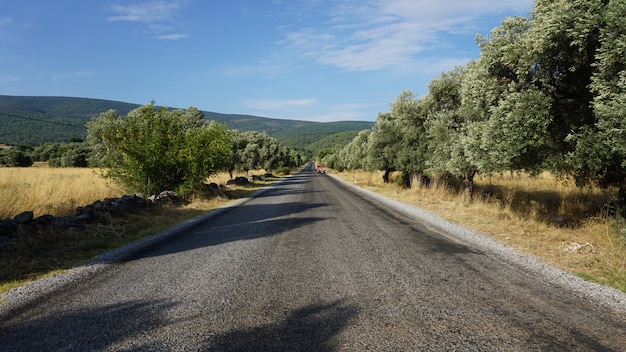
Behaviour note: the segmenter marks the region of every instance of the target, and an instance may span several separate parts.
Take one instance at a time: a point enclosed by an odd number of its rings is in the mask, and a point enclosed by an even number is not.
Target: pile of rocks
[[[5,250],[21,237],[26,236],[34,236],[38,233],[53,227],[60,230],[81,229],[89,224],[100,223],[109,223],[112,217],[120,217],[155,204],[172,204],[179,205],[187,202],[174,192],[166,191],[148,199],[142,194],[125,195],[118,198],[108,198],[101,201],[99,200],[87,206],[78,207],[74,216],[65,216],[57,217],[50,215],[43,215],[36,218],[31,210],[19,214],[12,219],[8,218],[0,221],[0,250]]]
[[[277,178],[271,173],[266,173],[262,175],[253,175],[249,178],[241,176],[235,178],[228,181],[226,185],[228,186],[239,185],[239,186],[246,185],[251,182],[260,181],[265,181],[270,178]]]

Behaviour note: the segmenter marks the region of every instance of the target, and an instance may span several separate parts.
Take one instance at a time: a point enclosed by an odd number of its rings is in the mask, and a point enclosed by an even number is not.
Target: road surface
[[[554,283],[550,279],[472,244],[455,239],[366,197],[328,175],[319,175],[311,168],[275,186],[253,200],[132,255],[97,272],[56,289],[52,293],[0,312],[0,350],[5,351],[450,351],[626,351],[626,315]]]

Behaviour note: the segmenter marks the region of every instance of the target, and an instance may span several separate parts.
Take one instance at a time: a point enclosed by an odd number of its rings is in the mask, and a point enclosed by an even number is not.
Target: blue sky
[[[425,93],[429,80],[480,55],[474,40],[477,33],[485,35],[509,16],[528,16],[533,7],[533,0],[140,0],[0,0],[0,94],[7,95],[88,97],[143,104],[154,100],[156,104],[180,108],[195,106],[202,110],[324,122],[352,120],[375,121],[378,112],[389,111],[389,105],[404,88],[420,95]]]

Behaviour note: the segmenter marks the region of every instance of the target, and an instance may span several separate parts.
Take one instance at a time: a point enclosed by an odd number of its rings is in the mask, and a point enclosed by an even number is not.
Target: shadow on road
[[[141,301],[113,304],[94,308],[74,309],[65,309],[57,313],[35,318],[26,316],[26,322],[21,321],[18,309],[11,317],[3,317],[0,321],[0,350],[7,351],[56,351],[63,350],[98,351],[107,350],[110,346],[126,342],[131,345],[125,347],[124,350],[132,350],[138,346],[132,346],[134,337],[144,334],[148,334],[160,325],[160,318],[166,310],[170,309],[174,304],[155,301]]]
[[[306,217],[297,215],[311,209],[328,206],[324,203],[297,203],[265,204],[248,204],[240,206],[219,217],[197,225],[187,231],[179,233],[145,247],[120,260],[120,262],[127,262],[143,258],[170,254],[237,241],[251,240],[279,235],[287,231],[296,229],[326,219],[317,217]]]
[[[359,308],[351,304],[346,304],[342,299],[334,302],[323,304],[315,304],[303,307],[293,311],[283,320],[275,323],[252,328],[233,331],[206,341],[206,346],[201,350],[208,351],[252,351],[259,352],[270,351],[275,352],[290,351],[334,351],[339,349],[333,338],[339,334],[359,313]]]

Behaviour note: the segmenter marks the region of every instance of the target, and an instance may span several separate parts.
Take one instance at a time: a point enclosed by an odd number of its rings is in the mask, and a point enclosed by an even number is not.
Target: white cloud
[[[366,1],[338,0],[326,14],[326,22],[319,26],[313,27],[309,26],[287,33],[284,40],[279,43],[305,57],[311,58],[319,63],[338,67],[347,71],[370,71],[403,66],[416,61],[416,56],[429,50],[442,46],[442,37],[454,33],[470,33],[476,31],[475,26],[477,19],[489,15],[500,15],[514,13],[525,15],[532,8],[533,0],[451,0],[435,2],[431,0],[372,0]]]
[[[177,40],[185,38],[189,36],[185,34],[170,34],[166,35],[162,35],[154,37],[157,39],[164,40]]]
[[[147,25],[149,31],[155,39],[164,40],[176,40],[185,38],[189,35],[178,33],[172,33],[179,27],[184,24],[184,21],[179,13],[183,7],[183,2],[180,0],[174,1],[157,0],[153,1],[129,5],[115,5],[111,7],[112,16],[107,19],[112,22],[132,22],[141,23]]]
[[[138,22],[150,24],[161,22],[172,22],[174,19],[177,11],[181,8],[180,2],[156,1],[139,4],[129,5],[114,5],[110,10],[116,14],[109,17],[109,21],[119,21]]]
[[[69,72],[57,74],[58,75],[53,76],[53,79],[58,80],[70,78],[71,78],[92,77],[97,75],[92,71],[76,71],[72,72]]]

